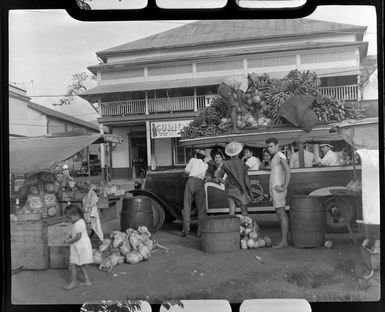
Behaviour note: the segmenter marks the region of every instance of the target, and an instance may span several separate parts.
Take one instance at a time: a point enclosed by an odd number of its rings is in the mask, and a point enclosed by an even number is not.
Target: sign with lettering
[[[180,137],[181,135],[180,131],[186,126],[189,125],[192,120],[181,120],[177,121],[167,121],[155,122],[151,122],[151,137],[152,139],[161,138],[165,138]]]

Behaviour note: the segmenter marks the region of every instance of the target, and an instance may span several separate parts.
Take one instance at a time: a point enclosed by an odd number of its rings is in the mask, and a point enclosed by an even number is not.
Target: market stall
[[[42,137],[18,138],[10,140],[10,174],[27,174],[22,188],[15,202],[15,206],[11,215],[11,241],[13,266],[22,266],[29,269],[43,269],[48,267],[50,262],[57,256],[52,251],[63,253],[63,249],[58,248],[62,242],[62,237],[55,240],[48,234],[56,232],[49,229],[56,226],[65,231],[69,230],[70,224],[66,223],[63,214],[63,206],[73,202],[82,206],[83,199],[90,191],[90,181],[78,181],[71,177],[66,166],[57,166],[91,144],[97,144],[107,142],[121,142],[119,137],[111,135],[92,134],[93,135],[65,137]],[[97,201],[97,209],[102,217],[102,221],[116,217],[116,201],[124,195],[124,190],[115,186],[114,188],[104,182],[100,186],[94,186],[92,191],[96,190],[99,195]]]

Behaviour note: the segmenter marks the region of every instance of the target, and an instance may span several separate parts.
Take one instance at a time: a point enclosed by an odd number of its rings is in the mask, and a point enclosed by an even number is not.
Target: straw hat
[[[236,156],[237,155],[242,151],[243,147],[243,145],[241,143],[233,141],[228,144],[225,149],[225,153],[230,157]]]
[[[320,147],[324,146],[328,146],[328,147],[332,148],[334,147],[330,144],[328,143],[324,143],[319,145]]]

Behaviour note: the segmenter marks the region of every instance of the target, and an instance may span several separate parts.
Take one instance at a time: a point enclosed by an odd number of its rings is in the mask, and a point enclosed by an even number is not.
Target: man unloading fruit
[[[237,130],[237,114],[238,110],[240,111],[243,106],[245,100],[244,99],[245,94],[251,84],[252,80],[248,74],[242,74],[244,75],[228,77],[224,80],[219,87],[219,94],[224,100],[227,106],[227,118],[231,117],[231,119],[233,130]]]

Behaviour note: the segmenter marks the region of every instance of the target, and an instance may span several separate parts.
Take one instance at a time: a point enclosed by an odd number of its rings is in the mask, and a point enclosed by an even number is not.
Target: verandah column
[[[108,180],[107,178],[107,174],[105,171],[105,152],[104,143],[100,143],[100,154],[101,170],[104,177]],[[99,95],[98,102],[98,114],[99,118],[102,118],[102,103],[101,98]],[[104,130],[103,123],[99,123],[99,131],[102,136],[104,134]],[[87,166],[90,167],[90,165]]]

